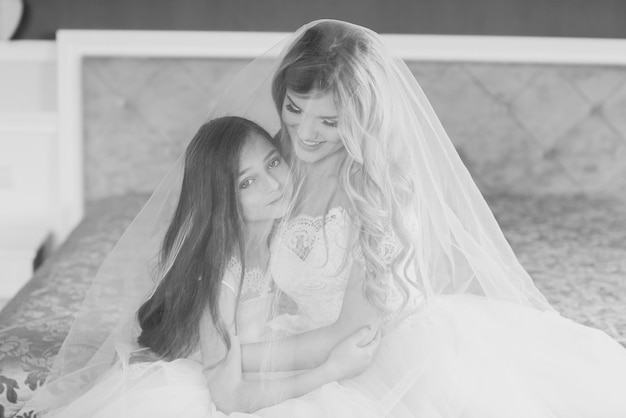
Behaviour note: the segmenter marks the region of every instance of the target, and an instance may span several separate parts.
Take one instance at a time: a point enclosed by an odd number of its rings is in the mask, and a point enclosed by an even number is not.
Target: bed
[[[491,39],[388,36],[387,41],[400,51],[433,103],[461,155],[487,199],[517,256],[556,309],[568,318],[603,330],[626,346],[626,203],[622,197],[626,188],[626,125],[618,116],[626,103],[626,68],[614,59],[600,56],[596,45],[593,59],[571,55],[540,57],[532,40],[509,39],[508,45],[522,42],[516,55],[503,53]],[[232,73],[282,36],[270,34],[262,41],[250,34],[168,33],[169,44],[163,44],[163,33],[65,31],[59,38],[60,82],[68,97],[59,110],[62,126],[59,142],[73,152],[60,156],[68,170],[60,176],[59,189],[71,210],[65,210],[54,228],[58,237],[68,237],[0,313],[0,417],[30,417],[29,411],[18,411],[44,381],[96,270],[201,122]],[[207,43],[223,45],[225,35],[232,46],[239,42],[248,49],[207,47]],[[467,56],[465,45],[471,39],[476,47],[472,56]],[[252,37],[262,44],[250,49]],[[555,50],[566,51],[570,40]],[[576,49],[586,51],[583,40]]]

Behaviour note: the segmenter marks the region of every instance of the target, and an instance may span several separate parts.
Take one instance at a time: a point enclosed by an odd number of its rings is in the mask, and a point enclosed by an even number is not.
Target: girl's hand
[[[324,366],[329,373],[333,376],[333,380],[339,380],[353,377],[363,372],[371,363],[379,347],[381,338],[381,334],[377,327],[365,326],[344,339],[333,348]]]

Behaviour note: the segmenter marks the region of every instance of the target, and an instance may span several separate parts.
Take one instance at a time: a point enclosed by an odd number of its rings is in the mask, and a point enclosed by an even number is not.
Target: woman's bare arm
[[[332,350],[329,357],[317,367],[295,375],[276,379],[248,380],[243,377],[241,350],[238,338],[234,333],[233,320],[229,325],[229,333],[231,341],[231,347],[226,357],[218,366],[208,369],[206,373],[212,399],[219,410],[226,413],[235,412],[252,412],[310,392],[326,383],[351,377],[363,371],[371,362],[380,342],[380,335],[376,334],[372,337],[364,330],[359,330],[346,338]],[[231,293],[222,298],[221,309],[224,318],[234,318],[235,295]],[[216,356],[210,351],[212,342],[208,341],[206,333],[202,338],[201,348],[203,360],[214,361]]]
[[[317,367],[326,361],[332,349],[341,341],[359,329],[369,326],[373,336],[378,330],[378,326],[381,316],[380,311],[370,304],[365,297],[362,290],[362,284],[366,273],[356,262],[352,268],[340,314],[337,321],[331,325],[282,339],[277,343],[272,345],[272,357],[268,360],[265,352],[266,342],[242,345],[242,363],[244,372],[257,372],[264,368],[270,367],[272,371],[283,371],[309,369]]]
[[[265,379],[261,380],[244,378],[241,369],[241,352],[239,343],[235,338],[227,359],[213,372],[209,374],[208,380],[212,398],[219,410],[225,413],[238,412],[251,412],[280,403],[285,400],[301,396],[318,388],[326,383],[355,376],[369,366],[380,342],[380,335],[376,333],[375,338],[363,345],[358,344],[367,336],[367,332],[358,332],[350,336],[335,350],[331,354],[330,358],[318,367],[291,376],[273,379]]]

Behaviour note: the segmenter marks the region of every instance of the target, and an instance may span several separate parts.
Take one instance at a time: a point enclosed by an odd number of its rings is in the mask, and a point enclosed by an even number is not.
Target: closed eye
[[[325,125],[331,127],[337,127],[338,123],[337,121],[333,121],[324,119],[322,122]]]
[[[296,114],[300,114],[302,111],[299,109],[295,107],[291,104],[289,104],[289,103],[285,105],[285,108],[290,112]]]

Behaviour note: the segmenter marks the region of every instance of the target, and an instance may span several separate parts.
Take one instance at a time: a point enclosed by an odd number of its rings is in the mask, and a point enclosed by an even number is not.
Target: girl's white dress
[[[144,418],[159,418],[186,417],[197,418],[244,417],[252,415],[242,413],[224,414],[218,411],[212,400],[198,351],[188,358],[183,358],[172,361],[152,360],[139,357],[135,360],[120,361],[88,391],[60,410],[48,415],[61,418],[119,418],[123,417]],[[245,270],[237,315],[238,329],[238,337],[243,343],[260,341],[264,336],[265,325],[270,306],[269,297],[270,288],[264,274],[258,269]],[[222,284],[236,295],[241,271],[241,266],[235,258],[231,258]],[[124,347],[118,352],[127,352]]]
[[[234,413],[230,417],[326,417],[513,418],[626,418],[626,350],[601,331],[580,325],[551,312],[545,312],[469,295],[437,296],[425,304],[418,294],[411,302],[422,308],[385,336],[372,365],[356,378],[328,384],[304,396],[250,414]],[[298,304],[298,313],[280,315],[269,324],[273,330],[286,334],[297,333],[331,324],[338,318],[351,264],[343,262],[350,245],[350,219],[344,210],[335,207],[323,218],[300,217],[289,223],[279,236],[272,268],[275,284]],[[63,417],[225,417],[213,403],[199,363],[191,358],[170,362],[137,363],[114,369],[92,389],[57,415]],[[262,338],[264,326],[258,323],[268,307],[265,299],[259,298],[248,304],[242,303],[239,313],[241,341],[250,342]],[[265,294],[264,282],[257,273],[246,272],[245,282],[253,283],[258,294]],[[231,280],[238,275],[238,265],[231,263]]]

